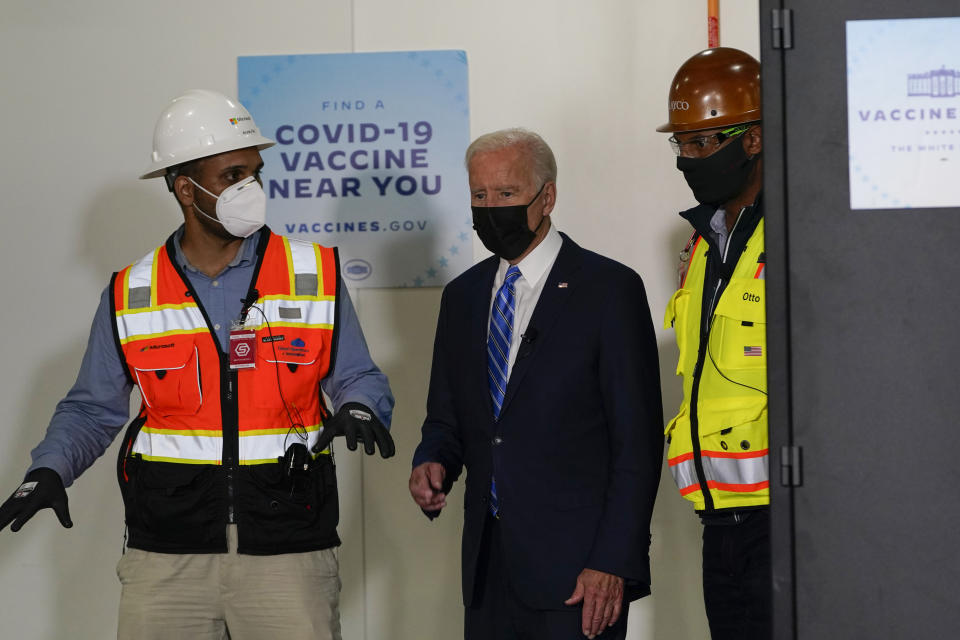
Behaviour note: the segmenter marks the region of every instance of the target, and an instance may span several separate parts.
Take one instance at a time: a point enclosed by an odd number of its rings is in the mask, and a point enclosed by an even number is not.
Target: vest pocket
[[[723,372],[748,369],[765,370],[767,357],[764,281],[756,279],[734,278],[726,288],[716,308],[710,338],[710,355]],[[766,389],[765,379],[736,380],[761,389]]]
[[[239,548],[241,553],[272,554],[314,550],[339,545],[336,529],[339,515],[335,468],[328,456],[320,456],[310,462],[309,469],[292,483],[278,463],[242,466],[238,478],[238,500]]]
[[[701,437],[720,433],[746,425],[761,423],[766,424],[767,414],[767,398],[758,393],[752,396],[710,398],[708,402],[702,402],[698,409],[699,432]]]
[[[126,353],[127,360],[145,403],[152,411],[162,416],[185,415],[195,415],[202,404],[198,351],[192,336],[189,340],[168,338],[151,341],[138,350],[131,350]]]
[[[718,490],[742,496],[764,490],[769,477],[769,450],[767,408],[765,397],[732,399],[719,399],[712,408],[702,412],[703,416],[700,437],[702,463],[708,480],[715,482]]]
[[[690,347],[686,327],[689,320],[689,306],[692,292],[688,289],[679,289],[673,295],[667,305],[664,321],[664,329],[673,327],[679,353],[676,375],[680,376],[684,374],[684,367],[688,351]]]
[[[327,502],[336,502],[336,487],[335,470],[327,455],[310,461],[308,471],[288,476],[279,462],[246,466],[241,469],[242,490],[240,496],[243,515],[256,522],[258,529],[278,527],[276,534],[281,536],[288,535],[281,530],[294,522],[302,526],[314,524],[326,510]]]
[[[320,355],[323,344],[320,337],[315,335],[300,336],[287,330],[276,341],[258,344],[258,362],[255,374],[257,381],[253,388],[255,405],[262,408],[280,408],[285,404],[293,408],[304,409],[316,402],[319,397],[319,383]]]
[[[126,459],[126,472],[130,480],[124,494],[127,524],[132,529],[144,532],[151,538],[168,542],[194,545],[209,538],[212,524],[223,517],[220,484],[217,480],[217,467],[209,465],[196,465],[149,461],[144,460],[137,454]]]

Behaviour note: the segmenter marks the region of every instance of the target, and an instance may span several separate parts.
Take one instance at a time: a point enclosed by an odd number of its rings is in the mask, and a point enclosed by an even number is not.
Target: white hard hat
[[[237,101],[215,91],[194,89],[187,91],[172,101],[160,115],[154,130],[152,160],[146,171],[140,178],[144,179],[164,176],[169,168],[183,163],[229,151],[251,147],[262,150],[274,145],[274,141],[264,138],[245,107]]]

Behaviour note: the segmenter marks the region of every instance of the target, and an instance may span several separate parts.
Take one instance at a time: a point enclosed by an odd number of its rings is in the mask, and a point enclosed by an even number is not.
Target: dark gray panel
[[[767,264],[766,281],[768,332],[768,376],[771,467],[770,471],[773,614],[773,637],[779,639],[795,638],[795,609],[793,543],[794,514],[792,491],[779,482],[780,450],[792,442],[789,384],[790,360],[787,261],[788,220],[785,215],[787,204],[786,152],[784,118],[783,53],[773,49],[772,10],[782,8],[782,0],[763,0],[760,13],[764,122],[764,196]]]
[[[960,386],[954,377],[960,357],[957,329],[960,301],[953,246],[960,233],[960,208],[877,211],[850,211],[847,164],[845,20],[855,19],[926,17],[957,13],[957,1],[871,3],[823,0],[793,3],[794,48],[783,53],[783,105],[785,157],[779,174],[785,177],[785,206],[768,208],[771,237],[769,276],[776,279],[775,243],[781,242],[780,266],[787,265],[785,296],[768,293],[771,319],[781,317],[779,328],[771,327],[771,339],[779,329],[789,335],[789,351],[771,365],[771,438],[775,442],[793,441],[804,449],[803,486],[793,491],[792,504],[781,488],[774,492],[775,580],[795,576],[796,626],[799,638],[857,638],[954,637],[960,618],[955,586],[960,578],[957,543],[960,526]],[[790,554],[777,532],[792,505],[796,545]],[[770,151],[776,112],[765,114],[766,149]],[[768,176],[767,190],[777,188],[776,175]],[[793,573],[784,568],[791,557],[795,562]],[[766,83],[777,69],[766,66]],[[781,624],[775,637],[789,637]]]

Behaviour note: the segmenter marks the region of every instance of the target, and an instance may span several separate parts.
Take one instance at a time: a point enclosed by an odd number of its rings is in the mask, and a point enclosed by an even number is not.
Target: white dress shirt
[[[521,274],[515,281],[515,299],[514,322],[509,353],[507,375],[508,380],[517,356],[521,340],[544,287],[547,277],[559,253],[563,240],[552,222],[543,240],[522,260],[517,265]],[[501,258],[494,281],[487,324],[489,333],[489,320],[493,310],[493,302],[497,292],[504,282],[507,270],[511,266],[507,260]]]

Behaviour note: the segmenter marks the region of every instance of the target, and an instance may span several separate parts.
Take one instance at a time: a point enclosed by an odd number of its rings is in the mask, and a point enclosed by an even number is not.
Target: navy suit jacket
[[[642,279],[629,267],[581,248],[564,235],[562,246],[527,327],[525,339],[510,376],[499,420],[494,420],[488,384],[486,346],[491,298],[498,257],[486,259],[451,282],[443,292],[435,342],[426,417],[413,465],[437,461],[445,466],[447,489],[467,467],[462,555],[463,598],[466,606],[472,603],[478,554],[488,508],[491,473],[496,475],[504,558],[515,593],[530,608],[561,609],[574,590],[577,576],[586,567],[625,577],[630,600],[649,593],[649,527],[663,456],[663,429],[657,348]]]

